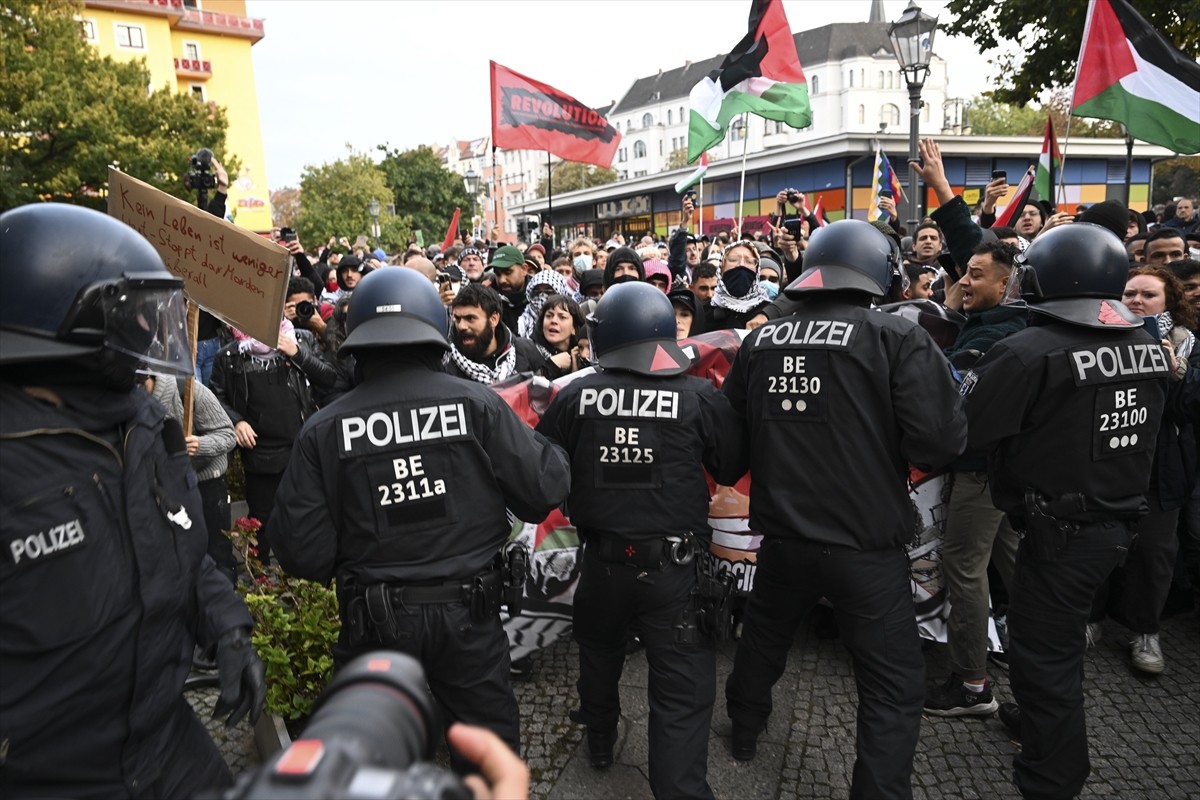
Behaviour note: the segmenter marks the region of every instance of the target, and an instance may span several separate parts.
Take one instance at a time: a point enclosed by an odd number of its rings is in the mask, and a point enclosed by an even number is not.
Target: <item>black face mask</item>
[[[615,285],[623,283],[641,281],[636,275],[631,275],[626,273],[613,278],[611,285]]]
[[[755,271],[746,267],[736,267],[722,273],[721,279],[730,295],[736,298],[742,298],[749,294],[755,283],[756,277]]]

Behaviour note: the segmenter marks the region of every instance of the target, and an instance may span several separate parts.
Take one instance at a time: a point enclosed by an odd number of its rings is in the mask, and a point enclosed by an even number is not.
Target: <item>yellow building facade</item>
[[[215,102],[226,109],[228,122],[225,153],[236,156],[242,164],[237,174],[230,174],[228,210],[238,226],[258,232],[269,231],[273,225],[251,49],[264,35],[263,21],[246,16],[244,0],[85,0],[80,17],[85,37],[100,53],[121,60],[145,59],[155,91],[166,85],[205,102]],[[204,142],[195,142],[196,149],[210,145]]]

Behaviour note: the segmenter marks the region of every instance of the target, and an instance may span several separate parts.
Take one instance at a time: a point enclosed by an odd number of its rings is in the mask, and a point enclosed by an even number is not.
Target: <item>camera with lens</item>
[[[315,315],[316,311],[316,307],[313,302],[306,300],[301,300],[295,304],[295,313],[298,320],[305,323]]]
[[[452,282],[452,277],[449,273],[445,272],[438,272],[436,275],[436,284],[443,285]]]
[[[217,187],[217,178],[210,168],[214,153],[208,148],[200,148],[190,159],[191,170],[184,177],[184,186],[189,189],[212,189]]]
[[[787,201],[794,205],[799,204],[802,198],[801,193],[794,189],[786,189],[787,194],[786,197]]]
[[[448,800],[470,800],[472,793],[458,777],[432,763],[440,730],[419,661],[395,651],[379,651],[358,657],[336,675],[314,706],[312,715],[300,738],[257,770],[240,777],[234,787],[221,796],[226,800],[286,800],[290,798],[436,798]]]

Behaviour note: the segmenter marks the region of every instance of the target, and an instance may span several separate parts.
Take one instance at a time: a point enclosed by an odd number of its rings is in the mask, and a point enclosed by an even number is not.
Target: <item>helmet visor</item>
[[[1008,277],[1000,305],[1027,305],[1027,300],[1040,298],[1040,291],[1036,273],[1030,265],[1024,262],[1019,255]]]
[[[103,347],[131,356],[139,362],[141,370],[185,376],[193,373],[193,364],[187,324],[187,308],[181,281],[156,274],[148,277],[129,272],[122,279],[99,286],[95,302],[103,316]]]

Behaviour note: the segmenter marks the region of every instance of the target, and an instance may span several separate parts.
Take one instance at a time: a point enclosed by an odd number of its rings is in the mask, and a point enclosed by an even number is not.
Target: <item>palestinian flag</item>
[[[1200,153],[1200,65],[1175,47],[1133,9],[1127,0],[1090,0],[1075,83],[1072,111],[1076,116],[1106,119],[1122,123],[1131,137],[1181,153]]]
[[[719,68],[711,72],[691,90],[688,147],[689,163],[724,139],[730,120],[746,111],[771,120],[782,121],[795,128],[806,128],[812,121],[807,84],[795,47],[794,39],[781,0],[753,0],[749,18],[749,32],[725,58]]]
[[[1030,198],[1033,190],[1035,168],[1031,166],[1024,174],[1016,189],[1013,198],[1005,209],[996,220],[993,227],[1012,227]]]
[[[1060,170],[1060,156],[1053,125],[1052,118],[1048,117],[1042,149],[1037,168],[1034,184],[1034,189],[1037,194],[1038,199],[1049,201],[1052,205],[1056,205],[1054,198],[1055,183]]]

